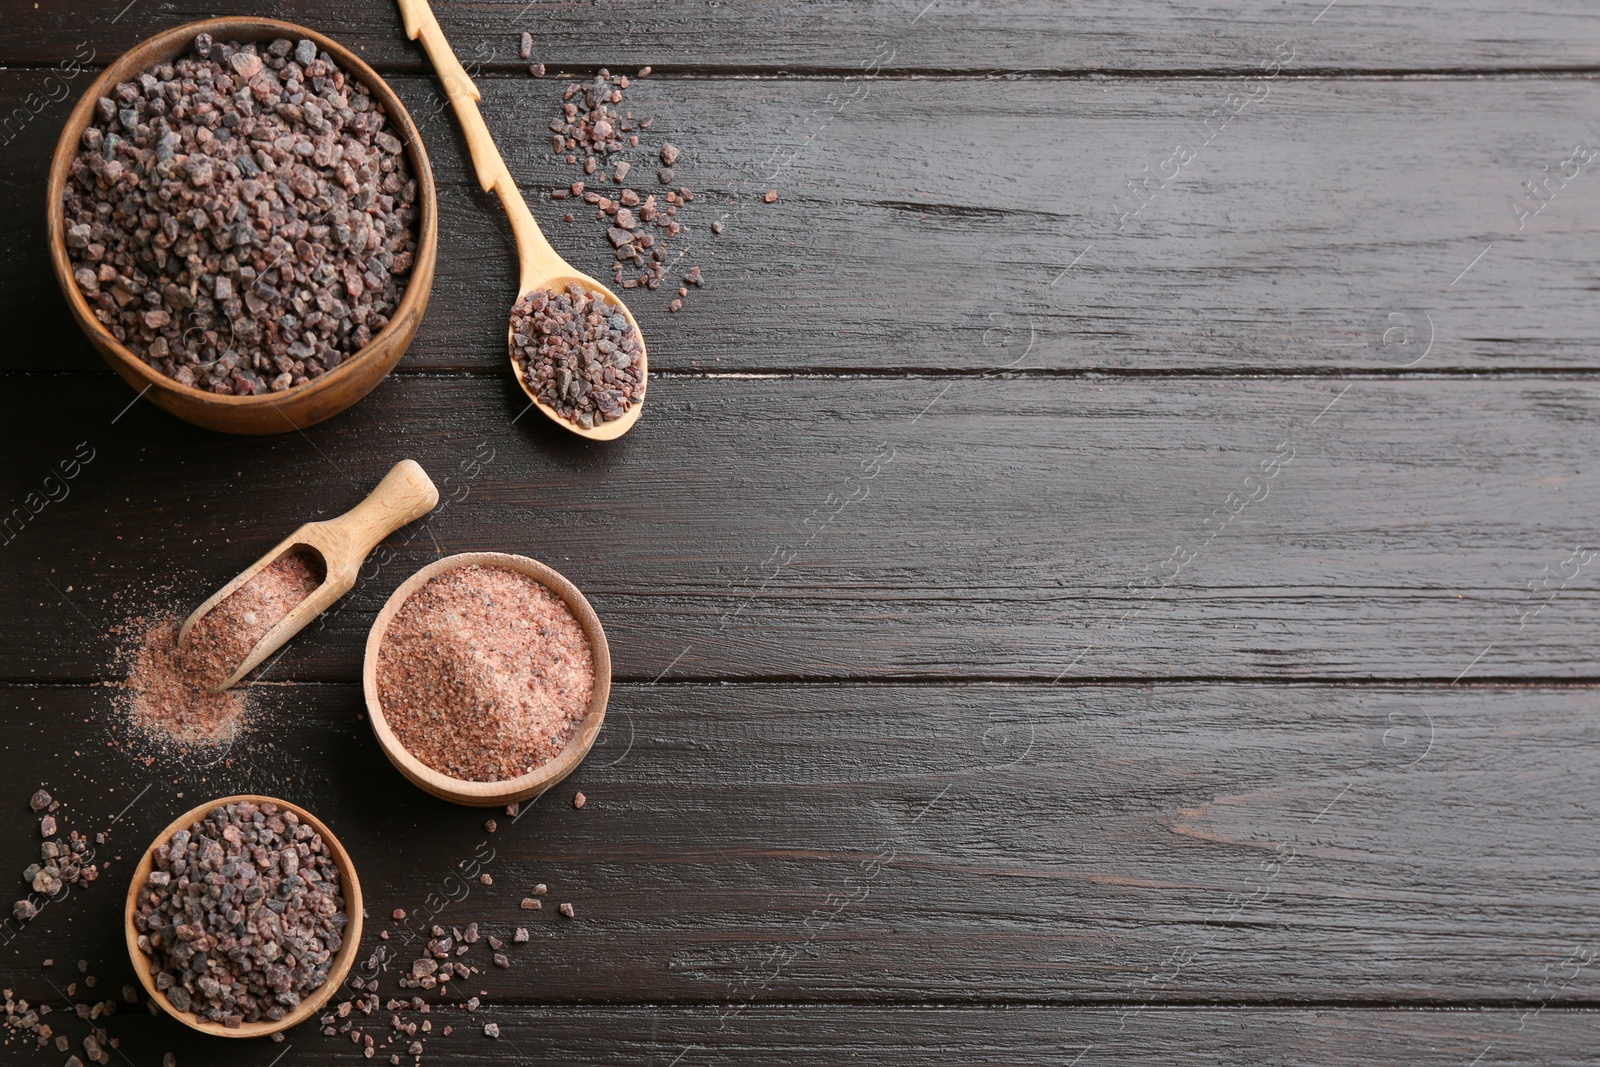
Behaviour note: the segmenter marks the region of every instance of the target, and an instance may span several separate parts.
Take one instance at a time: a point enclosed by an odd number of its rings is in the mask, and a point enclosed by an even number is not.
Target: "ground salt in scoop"
[[[581,625],[563,599],[533,577],[502,567],[474,564],[439,574],[405,600],[383,635],[376,666],[378,696],[385,720],[401,744],[423,764],[450,777],[479,782],[505,781],[529,773],[561,754],[587,712],[595,681],[594,653]]]
[[[318,587],[325,576],[321,559],[313,553],[297,550],[285,554],[252,577],[197,622],[182,650],[177,643],[181,620],[166,614],[145,625],[135,636],[128,673],[123,684],[125,708],[133,724],[149,737],[176,743],[180,747],[218,745],[233,739],[249,711],[249,695],[236,690],[214,692],[250,654],[260,639]]]
[[[298,549],[289,551],[265,567],[194,623],[180,655],[194,673],[215,688],[227,680],[252,652],[260,640],[322,584],[327,572],[320,557],[314,552]]]

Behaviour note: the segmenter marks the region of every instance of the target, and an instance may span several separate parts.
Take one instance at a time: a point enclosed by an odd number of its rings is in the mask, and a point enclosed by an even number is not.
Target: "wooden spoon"
[[[542,413],[569,431],[594,440],[612,440],[627,432],[640,418],[649,373],[643,337],[630,310],[601,283],[571,266],[552,248],[533,217],[495,145],[476,103],[482,96],[455,55],[426,0],[397,0],[408,38],[420,41],[436,71],[461,124],[482,190],[498,194],[510,220],[519,257],[520,275],[518,299],[536,289],[561,291],[571,283],[605,297],[608,303],[619,307],[639,341],[640,395],[620,418],[585,429],[560,414],[537,397],[524,376],[524,369],[514,355],[510,357],[518,384]],[[511,331],[508,325],[508,353],[511,349]]]
[[[438,501],[438,491],[422,467],[408,458],[395,465],[370,495],[354,508],[335,519],[306,523],[205,601],[183,623],[178,634],[178,647],[183,649],[196,622],[264,568],[293,550],[308,550],[321,558],[325,576],[321,584],[260,638],[246,659],[215,691],[227,689],[239,681],[354,586],[365,557],[392,532],[433,510]]]

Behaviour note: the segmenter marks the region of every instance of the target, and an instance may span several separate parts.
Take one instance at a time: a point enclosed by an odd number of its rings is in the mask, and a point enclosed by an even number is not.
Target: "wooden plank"
[[[518,550],[547,560],[589,592],[609,630],[618,677],[786,679],[1325,678],[1592,678],[1596,626],[1593,433],[1599,385],[1587,379],[1366,379],[1332,382],[1191,379],[1090,381],[662,378],[640,427],[613,447],[588,447],[539,424],[508,380],[394,378],[345,416],[307,432],[261,441],[202,434],[139,402],[120,382],[70,379],[78,416],[61,414],[62,380],[13,378],[0,401],[7,453],[6,508],[43,504],[2,550],[11,576],[0,597],[12,627],[0,648],[0,678],[105,678],[114,645],[107,628],[150,606],[185,611],[301,522],[349,508],[403,455],[417,458],[458,502],[401,535],[320,632],[293,642],[278,678],[353,678],[371,618],[403,577],[444,552]],[[97,456],[65,487],[44,481],[87,440]]]
[[[1467,1064],[1490,1047],[1480,1064],[1502,1067],[1565,1067],[1589,1062],[1593,1012],[1550,1007],[1521,1031],[1518,1011],[1274,1009],[1214,1010],[1187,1008],[1151,1012],[1123,1033],[1116,1009],[1041,1008],[756,1008],[732,1015],[735,1007],[683,1009],[657,1005],[636,1008],[492,1006],[450,1037],[429,1036],[423,1061],[488,1067],[509,1062],[638,1065],[701,1067],[745,1065],[757,1060],[824,1067],[855,1061],[892,1065],[950,1062],[991,1065],[1043,1064],[1092,1066],[1120,1063],[1177,1062],[1196,1056],[1217,1064],[1297,1063],[1360,1067],[1376,1062]],[[158,1062],[163,1052],[176,1050],[178,1062],[212,1062],[217,1043],[137,1012],[117,1014],[108,1025],[133,1063]],[[347,1042],[301,1028],[286,1046],[271,1051],[280,1067],[326,1064],[330,1055],[351,1056]],[[493,1020],[502,1033],[499,1042],[482,1037],[481,1024]],[[433,1018],[437,1032],[446,1014]],[[456,1023],[470,1016],[451,1012]]]
[[[0,865],[19,872],[37,845],[25,801],[37,778],[67,804],[67,825],[95,832],[126,808],[112,833],[107,878],[20,931],[6,957],[25,968],[46,957],[114,966],[123,879],[148,836],[205,796],[248,791],[288,797],[323,815],[354,856],[369,904],[371,946],[397,906],[418,921],[532,931],[512,970],[472,980],[493,1002],[695,1004],[919,1003],[1104,1004],[1126,1010],[1132,1035],[1164,1004],[1595,1005],[1597,969],[1570,955],[1593,947],[1600,845],[1585,829],[1600,770],[1593,688],[1208,685],[621,685],[600,743],[574,777],[489,835],[484,814],[440,803],[408,785],[383,759],[363,719],[356,684],[258,685],[262,708],[253,733],[224,753],[186,763],[125,740],[99,687],[5,686],[0,709],[18,768],[0,819]],[[522,912],[517,902],[538,882],[551,887],[543,912]],[[554,913],[557,902],[574,903],[575,920]]]
[[[1466,9],[1444,0],[1393,5],[1364,0],[1286,4],[1091,0],[1066,7],[1040,0],[995,6],[979,0],[887,0],[869,5],[836,0],[710,6],[690,0],[625,0],[602,7],[563,0],[459,0],[436,4],[441,22],[459,53],[496,69],[519,67],[517,35],[527,29],[537,37],[537,58],[558,69],[628,68],[648,63],[670,71],[819,71],[857,74],[873,57],[892,70],[925,72],[1011,72],[1048,73],[1251,70],[1284,39],[1291,38],[1318,69],[1366,71],[1546,70],[1600,67],[1590,10],[1578,0],[1491,0]],[[116,54],[159,29],[216,14],[215,8],[190,0],[147,0],[128,6],[115,2],[69,11],[13,3],[0,27],[0,61],[54,64],[87,39],[104,57]],[[374,0],[343,4],[335,11],[304,0],[249,0],[232,13],[263,14],[309,25],[344,41],[382,69],[419,69],[420,55],[406,43],[393,5]]]
[[[658,371],[847,372],[1253,373],[1595,370],[1589,275],[1600,193],[1592,162],[1523,225],[1512,210],[1527,182],[1560,169],[1578,143],[1599,145],[1600,80],[1289,80],[1287,74],[1227,126],[1208,133],[1204,121],[1238,87],[1223,80],[899,80],[874,83],[859,101],[838,94],[836,80],[646,80],[633,90],[634,106],[687,153],[678,175],[701,194],[684,215],[693,227],[678,272],[699,263],[708,282],[677,316],[667,311],[672,292],[629,293]],[[431,78],[403,77],[395,85],[416,112],[441,183],[441,255],[429,316],[401,368],[413,371],[499,370],[516,265],[499,205],[472,185],[457,131]],[[0,155],[0,308],[18,335],[0,356],[0,371],[97,370],[102,365],[73,327],[47,267],[38,199],[57,124],[71,105],[63,100],[20,129],[13,150]],[[484,110],[520,180],[542,197],[578,170],[548,161],[544,127],[560,83],[484,77]],[[593,218],[560,221],[573,204],[542,199],[534,211],[580,268],[608,277],[611,247]],[[0,72],[0,115],[38,87],[39,71]],[[1180,139],[1199,152],[1180,172],[1172,154]],[[776,186],[782,198],[769,207],[758,194]],[[709,222],[726,216],[726,233],[712,238]]]
[[[484,1011],[428,1050],[431,1062],[780,1063],[1415,1062],[1462,1064],[1586,1062],[1596,1015],[1594,780],[1595,489],[1590,165],[1520,227],[1513,204],[1599,131],[1600,47],[1577,0],[1274,5],[882,3],[442,3],[440,16],[485,87],[485,110],[519,179],[541,194],[572,175],[544,158],[540,137],[559,83],[526,80],[509,54],[526,23],[557,74],[655,63],[632,103],[682,148],[698,226],[729,212],[727,234],[688,245],[711,284],[674,317],[663,293],[635,300],[660,372],[638,433],[607,449],[578,444],[535,422],[500,369],[511,256],[497,207],[471,187],[453,124],[388,3],[269,6],[362,46],[414,106],[441,178],[444,244],[434,311],[398,376],[332,424],[266,441],[218,438],[171,422],[108,377],[68,323],[44,263],[37,198],[55,129],[88,76],[60,77],[66,56],[93,65],[155,28],[208,13],[179,0],[90,11],[0,7],[0,301],[13,341],[0,352],[1,709],[14,792],[0,801],[0,862],[20,872],[38,841],[22,802],[38,776],[66,802],[69,827],[112,832],[104,882],[0,940],[0,978],[32,999],[49,999],[39,961],[88,959],[108,996],[131,977],[119,948],[122,881],[150,833],[202,796],[258,789],[308,802],[353,847],[372,903],[369,947],[393,906],[508,931],[528,886],[545,880],[579,917],[540,912],[512,970],[484,969]],[[478,547],[528,551],[588,589],[609,628],[620,681],[602,741],[576,777],[498,831],[409,787],[378,757],[354,682],[367,626],[392,587],[438,554]],[[451,502],[393,543],[343,606],[253,685],[262,708],[250,734],[227,751],[184,760],[131,742],[112,709],[114,626],[149,607],[185,608],[302,520],[343,511],[402,454],[423,460]],[[217,1052],[165,1021],[126,1011],[112,1021],[129,1063],[212,1062]],[[1212,136],[1205,124],[1285,40],[1295,55],[1261,98]],[[605,268],[600,230],[533,205],[581,267]],[[305,1029],[258,1057],[281,1067],[359,1057]],[[1175,179],[1127,185],[1196,138],[1208,141]],[[463,869],[492,848],[492,886]]]

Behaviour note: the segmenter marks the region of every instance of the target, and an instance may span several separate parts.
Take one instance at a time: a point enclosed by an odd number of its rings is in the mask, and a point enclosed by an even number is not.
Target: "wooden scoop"
[[[397,0],[408,38],[421,41],[461,124],[482,190],[498,194],[510,220],[519,257],[520,271],[518,299],[536,289],[561,291],[571,283],[603,296],[620,309],[639,341],[640,395],[620,418],[585,429],[541,401],[526,381],[523,368],[514,355],[510,357],[518,384],[544,415],[577,435],[596,440],[612,440],[627,432],[641,416],[648,376],[648,365],[643,336],[630,310],[602,284],[568,264],[547,241],[526,204],[502,158],[476,105],[482,96],[454,54],[426,0]],[[512,342],[508,325],[508,354]]]
[[[217,690],[230,688],[281,647],[313,619],[353,587],[366,556],[392,532],[433,510],[440,494],[422,467],[410,458],[396,464],[373,491],[359,505],[335,519],[306,523],[205,601],[183,623],[178,634],[178,648],[185,647],[195,623],[259,572],[292,550],[308,550],[321,558],[325,577],[319,586],[260,638],[245,660]]]

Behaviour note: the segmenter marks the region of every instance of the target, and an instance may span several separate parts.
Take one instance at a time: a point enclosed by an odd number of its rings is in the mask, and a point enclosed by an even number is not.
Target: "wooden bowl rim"
[[[427,287],[412,285],[416,268],[387,323],[366,345],[315,380],[289,390],[244,396],[219,394],[183,384],[153,368],[124,345],[101,323],[76,283],[64,242],[64,214],[61,197],[84,130],[90,122],[95,101],[118,83],[182,53],[202,31],[222,39],[230,37],[249,43],[281,37],[307,37],[332,56],[344,72],[362,81],[384,107],[387,118],[399,128],[420,192],[416,262],[437,253],[437,197],[430,163],[419,131],[397,93],[358,55],[326,35],[288,21],[262,17],[224,16],[180,24],[139,42],[120,55],[89,86],[66,120],[51,161],[47,187],[47,238],[58,283],[75,312],[74,318],[102,351],[111,353],[147,386],[210,404],[244,410],[277,406],[292,397],[299,403],[333,389],[356,370],[345,371],[381,349],[379,341],[400,332],[412,311],[428,299]]]
[[[469,552],[448,556],[422,567],[392,593],[370,628],[363,662],[363,686],[369,718],[383,751],[402,773],[415,784],[438,797],[469,806],[492,806],[532,797],[569,775],[590,751],[604,719],[611,680],[609,646],[599,617],[578,587],[554,569],[530,557],[500,552]],[[583,628],[591,646],[595,678],[588,709],[565,748],[551,761],[517,778],[494,782],[475,782],[446,775],[423,763],[401,744],[387,722],[379,702],[376,674],[379,650],[389,624],[409,597],[439,574],[471,565],[498,566],[531,576],[562,598]]]
[[[171,822],[150,844],[134,871],[125,905],[125,932],[130,959],[145,991],[165,1012],[195,1030],[217,1036],[241,1038],[265,1036],[291,1028],[317,1013],[341,986],[359,954],[364,912],[363,896],[352,858],[326,825],[304,807],[276,797],[253,794],[237,794],[201,803]],[[171,839],[179,830],[188,829],[218,807],[246,801],[259,804],[270,803],[294,813],[321,835],[340,873],[347,922],[341,947],[331,964],[326,980],[280,1021],[244,1022],[238,1029],[200,1018],[195,1012],[180,1012],[154,984],[150,958],[139,948],[134,920],[139,895],[153,869],[155,848]]]

